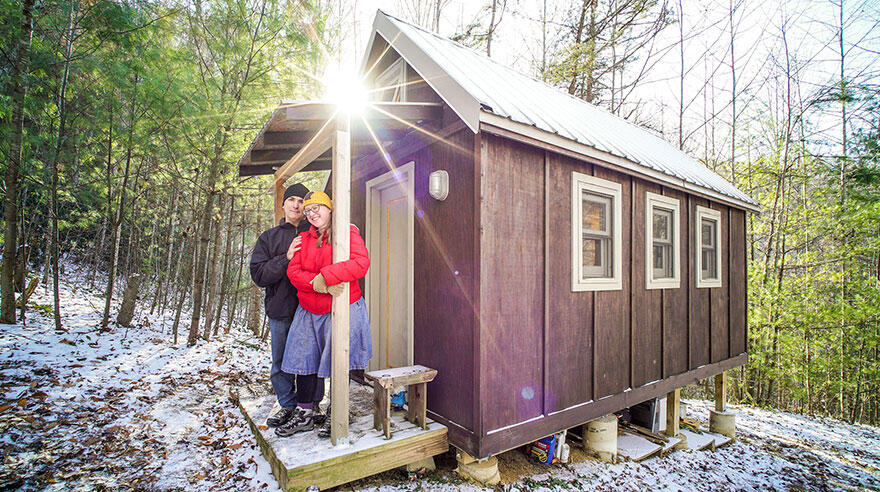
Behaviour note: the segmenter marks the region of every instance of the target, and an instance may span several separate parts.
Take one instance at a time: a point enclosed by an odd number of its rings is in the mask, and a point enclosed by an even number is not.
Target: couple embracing
[[[333,205],[330,197],[322,191],[310,191],[299,182],[285,189],[282,208],[285,215],[280,224],[262,233],[253,250],[250,266],[252,279],[259,286],[265,288],[265,308],[270,330],[272,362],[270,380],[278,401],[278,408],[268,417],[267,426],[274,427],[277,435],[285,437],[319,428],[318,437],[329,437],[329,406],[325,417],[318,406],[324,396],[324,379],[330,377],[331,359],[331,297],[342,295],[344,282],[349,283],[350,321],[350,369],[365,369],[372,354],[369,318],[358,280],[364,277],[369,267],[368,252],[356,226],[350,225],[350,260],[332,263],[331,229]]]

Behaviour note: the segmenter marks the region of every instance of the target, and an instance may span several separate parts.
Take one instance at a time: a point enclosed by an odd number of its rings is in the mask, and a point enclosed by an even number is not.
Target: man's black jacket
[[[274,319],[292,319],[298,306],[297,292],[287,276],[288,261],[286,253],[293,239],[300,233],[308,230],[311,224],[304,218],[297,227],[285,222],[262,233],[257,241],[251,256],[250,269],[252,279],[259,286],[265,288],[265,306],[267,317]]]

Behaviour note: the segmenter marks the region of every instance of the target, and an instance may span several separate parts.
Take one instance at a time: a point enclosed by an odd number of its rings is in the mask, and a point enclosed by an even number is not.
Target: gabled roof
[[[501,128],[614,164],[678,187],[692,190],[742,208],[758,211],[757,202],[724,179],[654,133],[551,86],[522,74],[464,46],[379,11],[374,21],[374,29],[438,94],[474,132],[491,127]],[[369,57],[372,45],[372,38],[366,52]]]

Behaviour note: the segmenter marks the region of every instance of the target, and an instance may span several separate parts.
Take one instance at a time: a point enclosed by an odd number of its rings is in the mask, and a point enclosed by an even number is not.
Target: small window
[[[406,101],[406,62],[400,57],[375,78],[375,89],[371,91],[371,99],[375,101],[394,102],[401,102]]]
[[[698,206],[696,212],[696,235],[697,255],[696,260],[697,288],[704,288],[721,287],[721,215],[720,211]]]
[[[679,243],[679,215],[680,209],[679,200],[648,192],[646,198],[646,289],[680,288]]]
[[[612,221],[611,214],[613,201],[612,197],[594,193],[584,190],[582,194],[583,220],[582,231],[583,243],[583,274],[585,278],[606,278],[612,276],[612,257],[611,253],[612,239]]]
[[[572,291],[618,290],[622,288],[621,275],[622,248],[621,239],[621,201],[622,191],[621,184],[575,172],[572,176]]]

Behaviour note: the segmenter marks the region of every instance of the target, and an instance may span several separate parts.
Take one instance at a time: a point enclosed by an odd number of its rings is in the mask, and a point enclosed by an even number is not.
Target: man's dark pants
[[[297,406],[295,387],[296,389],[296,375],[282,372],[281,367],[285,349],[287,337],[290,329],[292,319],[275,319],[269,318],[268,323],[270,328],[272,364],[270,375],[270,380],[278,400],[279,405],[285,408],[293,408]],[[324,395],[324,384],[317,384],[314,401],[318,402],[322,400]]]

